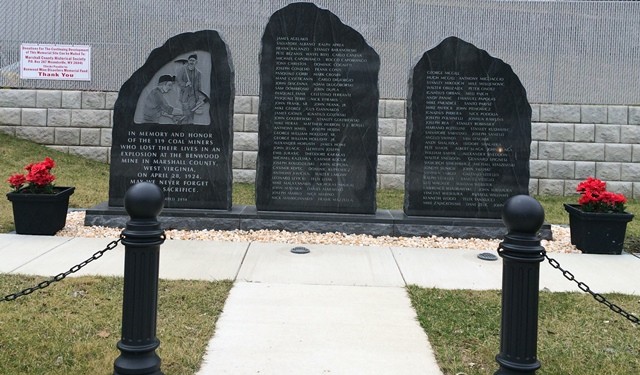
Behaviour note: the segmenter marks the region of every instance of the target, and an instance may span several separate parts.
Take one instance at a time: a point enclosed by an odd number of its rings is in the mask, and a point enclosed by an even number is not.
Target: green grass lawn
[[[542,365],[537,374],[557,375],[561,374],[602,375],[640,374],[640,328],[593,300],[590,295],[578,293],[557,293],[541,292],[539,305],[538,358]],[[493,374],[498,368],[495,358],[500,348],[500,338],[501,296],[499,291],[439,290],[409,286],[408,290],[420,322],[433,346],[439,364],[445,374],[457,374],[476,375]],[[607,296],[619,305],[637,313],[640,311],[640,300],[638,296],[614,294]]]
[[[67,279],[43,290],[10,302],[0,302],[0,374],[21,374],[26,375],[108,374],[113,373],[113,362],[120,353],[114,345],[121,339],[122,279],[110,277],[82,277]],[[158,352],[162,360],[162,369],[165,374],[185,375],[195,373],[199,367],[208,342],[212,336],[216,322],[232,285],[231,281],[210,282],[200,281],[174,281],[160,280],[159,291],[157,335],[161,343]],[[0,275],[0,293],[17,290],[41,281],[41,278],[11,275]]]

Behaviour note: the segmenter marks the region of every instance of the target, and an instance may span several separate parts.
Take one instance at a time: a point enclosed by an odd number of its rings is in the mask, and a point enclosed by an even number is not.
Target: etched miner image
[[[167,99],[172,91],[175,80],[175,76],[163,75],[158,80],[158,84],[156,88],[150,91],[145,98],[143,104],[143,121],[146,123],[159,123],[161,117],[165,117],[169,119],[174,123],[177,123],[179,118],[182,114],[181,110],[169,104]]]
[[[135,72],[121,87],[114,107],[109,188],[109,206],[116,207],[122,206],[125,193],[129,187],[139,182],[152,182],[162,189],[165,199],[164,208],[218,209],[227,211],[231,209],[233,123],[234,73],[229,50],[217,31],[206,30],[193,33],[185,33],[172,37],[162,46],[153,50],[144,65]]]
[[[164,66],[154,75],[155,79],[145,88],[139,101],[134,120],[136,124],[144,123],[209,125],[211,121],[209,115],[211,66],[210,61],[210,53],[203,51],[192,51],[186,54],[182,54]],[[159,81],[162,76],[166,81],[171,77],[171,84],[163,84]],[[155,109],[168,109],[167,105],[172,107],[172,112],[161,110],[156,111]],[[202,62],[198,63],[198,56],[202,56]],[[158,82],[157,86],[153,86],[152,82]],[[159,116],[155,116],[155,112],[159,112]],[[158,95],[160,90],[163,95]]]
[[[378,55],[357,31],[345,25],[333,14],[310,3],[294,3],[274,13],[270,19],[263,35],[260,62],[259,146],[256,179],[256,205],[259,210],[373,214],[376,210],[375,198],[377,154],[378,75],[380,63]]]
[[[190,54],[187,60],[178,70],[176,77],[176,81],[180,88],[180,95],[179,99],[182,107],[183,116],[179,122],[189,124],[194,123],[194,116],[196,112],[201,113],[205,112],[201,108],[208,100],[208,96],[202,90],[201,80],[202,74],[200,70],[195,67],[199,59],[197,54]]]
[[[404,210],[406,215],[487,218],[500,218],[504,202],[513,195],[528,194],[531,133],[531,108],[527,100],[526,92],[519,79],[508,64],[456,37],[449,37],[434,48],[426,52],[415,66],[410,79],[407,112],[405,199]]]

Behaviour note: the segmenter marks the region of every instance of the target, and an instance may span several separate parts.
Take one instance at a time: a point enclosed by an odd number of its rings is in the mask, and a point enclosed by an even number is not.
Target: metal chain
[[[630,321],[635,324],[640,324],[640,318],[632,314],[627,312],[617,305],[608,301],[604,296],[599,293],[596,293],[591,290],[590,287],[583,282],[576,280],[574,275],[569,271],[562,268],[557,260],[549,257],[545,251],[544,256],[552,267],[561,271],[564,277],[569,281],[573,281],[577,284],[578,288],[584,292],[588,293],[598,302],[603,304],[616,313],[622,316]]]
[[[13,301],[19,297],[28,295],[34,292],[45,288],[56,282],[58,282],[64,279],[68,276],[78,271],[90,263],[102,257],[104,253],[117,247],[122,238],[122,237],[111,242],[102,250],[95,253],[89,258],[79,264],[72,267],[67,271],[59,274],[47,280],[41,282],[36,285],[5,296],[0,301],[0,302],[7,301]]]

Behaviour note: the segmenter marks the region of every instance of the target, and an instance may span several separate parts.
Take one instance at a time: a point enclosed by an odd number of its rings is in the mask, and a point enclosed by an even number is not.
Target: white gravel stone
[[[260,242],[298,244],[326,244],[360,246],[387,246],[417,248],[464,249],[487,251],[495,251],[501,240],[471,239],[464,239],[432,236],[428,237],[403,237],[360,235],[340,233],[338,232],[328,233],[292,232],[273,230],[235,230],[231,231],[209,230],[188,231],[184,230],[167,230],[165,233],[167,240],[204,240],[234,242]],[[122,228],[113,228],[97,226],[84,226],[85,213],[81,211],[74,211],[67,215],[66,226],[55,235],[67,237],[116,238],[120,236]],[[542,240],[542,244],[548,252],[579,253],[580,251],[570,244],[570,233],[569,228],[552,224],[553,241]]]

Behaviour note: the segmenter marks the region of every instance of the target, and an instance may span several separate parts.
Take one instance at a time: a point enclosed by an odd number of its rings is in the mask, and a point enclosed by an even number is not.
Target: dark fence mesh
[[[348,25],[359,31],[381,56],[380,90],[382,98],[404,99],[407,94],[407,80],[412,67],[422,54],[448,36],[458,36],[510,64],[523,81],[531,102],[551,103],[639,104],[640,94],[637,85],[640,80],[640,1],[575,1],[393,0],[317,0],[316,4],[335,13]],[[236,71],[236,89],[238,95],[258,95],[258,60],[261,36],[270,15],[290,2],[281,0],[152,0],[0,0],[0,87],[45,88],[117,91],[125,80],[143,63],[151,50],[161,45],[170,37],[183,32],[210,29],[220,31],[230,47]],[[92,45],[92,80],[88,82],[75,81],[21,80],[17,78],[20,43]]]

